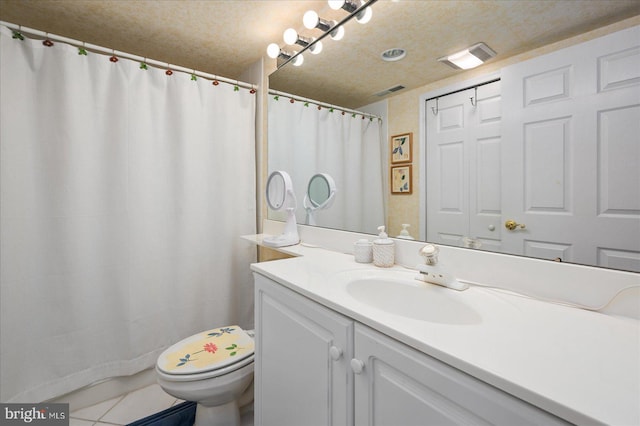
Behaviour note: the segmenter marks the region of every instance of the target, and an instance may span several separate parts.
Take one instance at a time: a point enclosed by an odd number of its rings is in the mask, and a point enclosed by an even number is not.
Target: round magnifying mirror
[[[273,171],[270,175],[267,181],[266,190],[266,201],[270,208],[277,211],[285,209],[287,213],[287,218],[284,230],[282,234],[278,236],[269,236],[263,238],[263,244],[272,247],[277,247],[288,246],[298,244],[300,240],[298,235],[295,215],[296,201],[292,181],[288,173],[281,171]]]
[[[307,213],[306,223],[310,225],[317,225],[315,218],[315,211],[318,210],[329,208],[333,202],[336,190],[335,183],[333,179],[329,174],[320,173],[313,176],[308,183],[307,192],[305,195],[304,206]]]
[[[270,208],[277,211],[281,209],[285,202],[287,194],[287,177],[290,183],[290,178],[285,172],[275,171],[268,178],[266,189],[266,196],[267,202]]]
[[[326,202],[329,198],[330,194],[330,187],[328,182],[324,175],[320,174],[315,174],[310,180],[308,186],[308,197],[310,202],[312,206],[317,207],[321,205]]]

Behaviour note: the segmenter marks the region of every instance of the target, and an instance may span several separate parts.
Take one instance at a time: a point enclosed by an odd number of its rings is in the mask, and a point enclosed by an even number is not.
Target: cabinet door
[[[255,274],[256,327],[255,400],[255,425],[276,426],[353,425],[353,376],[348,366],[352,356],[353,325],[352,321],[299,295],[260,275]]]
[[[454,425],[525,425],[542,424],[547,425],[566,424],[561,420],[435,359],[389,338],[362,325],[356,324],[355,329],[355,369],[355,425],[393,426]]]

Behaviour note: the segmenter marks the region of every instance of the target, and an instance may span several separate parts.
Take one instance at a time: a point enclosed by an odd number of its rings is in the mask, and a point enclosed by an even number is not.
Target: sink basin
[[[476,324],[482,321],[480,314],[464,301],[465,295],[457,291],[413,279],[417,272],[393,271],[350,271],[343,276],[348,294],[357,301],[388,313],[412,319],[445,324]]]

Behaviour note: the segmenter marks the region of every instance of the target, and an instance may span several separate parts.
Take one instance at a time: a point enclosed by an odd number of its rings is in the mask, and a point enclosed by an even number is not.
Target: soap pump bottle
[[[395,245],[393,240],[389,238],[385,231],[385,226],[378,227],[379,234],[379,238],[373,241],[373,262],[375,266],[382,267],[390,267],[394,265],[394,251]]]
[[[408,229],[410,226],[410,224],[401,224],[402,228],[401,232],[400,233],[396,238],[402,239],[413,240],[415,239],[409,234]]]

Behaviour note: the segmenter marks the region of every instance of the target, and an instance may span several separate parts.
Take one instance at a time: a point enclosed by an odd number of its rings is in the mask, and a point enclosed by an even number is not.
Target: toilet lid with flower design
[[[250,356],[254,353],[254,340],[241,328],[236,325],[209,330],[189,337],[171,346],[160,355],[157,362],[157,367],[163,372],[169,374],[197,374],[223,368],[239,362]]]

